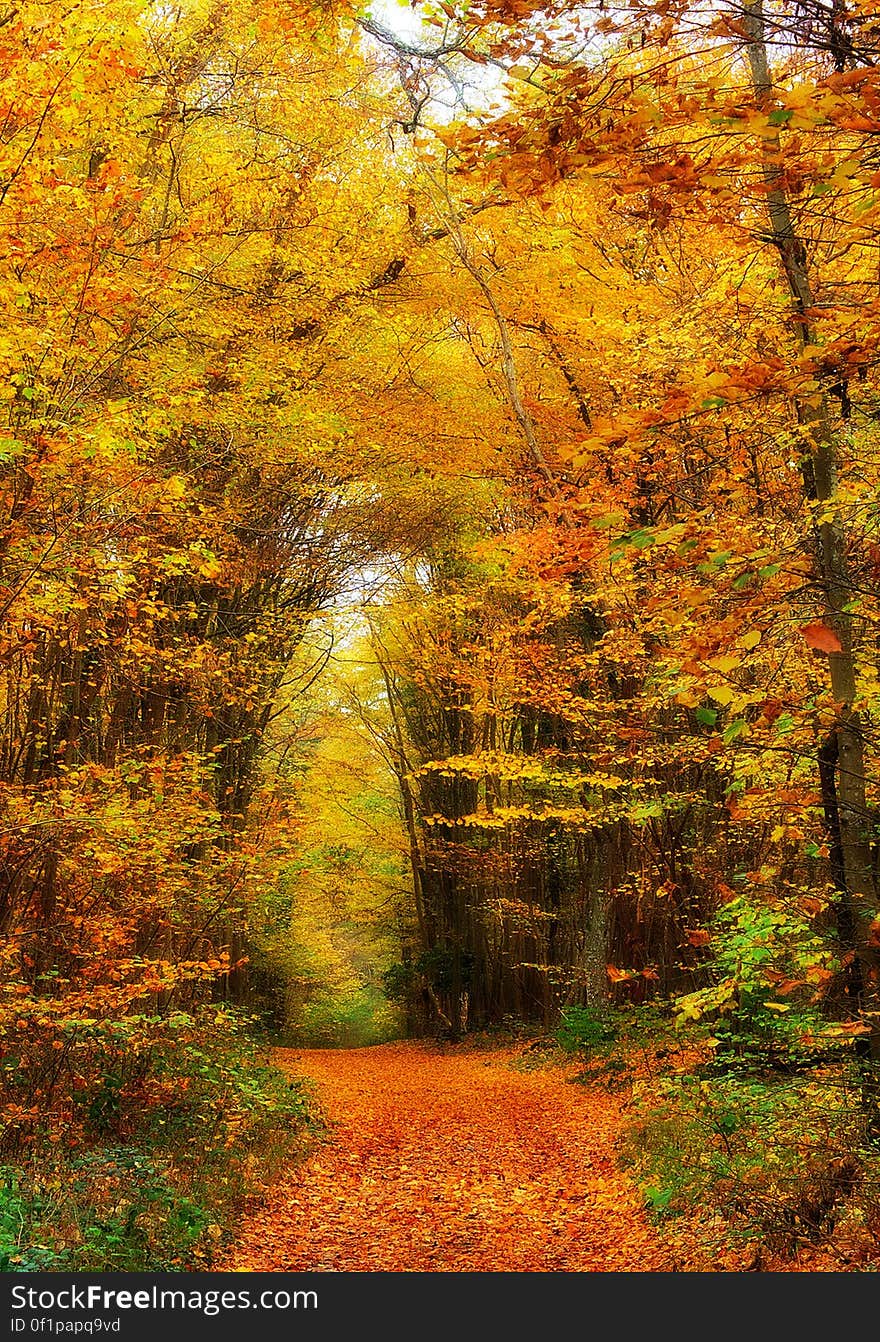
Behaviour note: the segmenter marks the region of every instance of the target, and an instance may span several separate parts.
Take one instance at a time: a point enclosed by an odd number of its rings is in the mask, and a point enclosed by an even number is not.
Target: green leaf
[[[591,522],[592,527],[598,530],[606,530],[612,527],[619,526],[625,519],[625,514],[619,512],[615,512],[599,517],[593,518]]]
[[[21,456],[26,452],[27,448],[26,444],[16,439],[8,437],[0,437],[0,465]]]
[[[641,530],[632,533],[629,539],[629,544],[638,549],[646,548],[655,545],[656,539],[653,533],[645,530]]]
[[[674,1195],[674,1190],[670,1188],[663,1188],[645,1187],[644,1192],[645,1200],[650,1209],[656,1212],[662,1212],[667,1209]]]

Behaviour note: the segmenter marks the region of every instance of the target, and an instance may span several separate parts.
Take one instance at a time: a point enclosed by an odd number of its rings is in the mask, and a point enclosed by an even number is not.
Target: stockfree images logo
[[[318,1309],[317,1291],[311,1290],[291,1291],[270,1289],[253,1294],[248,1290],[193,1290],[166,1289],[158,1286],[134,1290],[109,1288],[97,1283],[81,1287],[73,1286],[56,1289],[15,1286],[11,1290],[13,1310],[85,1310],[89,1311],[140,1310],[173,1310],[196,1311],[210,1317],[227,1310],[260,1309],[266,1310]],[[26,1320],[14,1318],[12,1331],[22,1331]]]

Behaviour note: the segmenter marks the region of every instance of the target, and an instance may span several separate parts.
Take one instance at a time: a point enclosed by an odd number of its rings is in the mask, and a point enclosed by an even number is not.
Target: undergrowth
[[[880,1084],[860,1045],[866,1026],[839,1006],[846,968],[832,931],[815,923],[796,902],[770,893],[760,907],[742,897],[729,900],[717,913],[712,927],[712,982],[676,1000],[643,1005],[613,1003],[567,1008],[555,1038],[560,1048],[583,1063],[579,1079],[626,1091],[624,1106],[630,1112],[620,1156],[640,1186],[648,1212],[662,1225],[670,1244],[681,1238],[685,1261],[702,1258],[708,1267],[783,1267],[797,1259],[819,1269],[875,1270],[880,1264]]]
[[[747,1267],[784,1266],[798,1258],[831,1269],[876,1270],[880,1253],[880,1151],[865,1064],[845,1038],[817,1040],[814,1011],[774,1013],[742,991],[723,1013],[696,1020],[682,1012],[682,1003],[640,1007],[573,1008],[566,1011],[556,1037],[558,1045],[583,1063],[579,1080],[627,1090],[629,1115],[619,1158],[640,1186],[647,1210],[673,1242],[679,1228],[692,1253],[703,1254],[707,1266]]]
[[[6,1127],[0,1158],[0,1271],[66,1270],[123,1271],[200,1269],[212,1266],[241,1201],[274,1178],[314,1126],[307,1091],[272,1067],[241,1014],[216,1006],[166,1021],[137,1067],[120,1051],[105,1049],[103,1068],[71,1086],[72,1100],[63,1126]]]
[[[788,1259],[803,1251],[822,1251],[846,1266],[873,1261],[880,1222],[880,1148],[872,1137],[856,1064],[842,1062],[806,1073],[792,1075],[713,1071],[699,1066],[694,1072],[655,1078],[637,1083],[635,1094],[637,1114],[629,1126],[622,1160],[636,1172],[648,1207],[662,1221],[683,1214],[714,1218],[730,1245],[751,1246],[751,1266],[760,1266],[765,1251]]]
[[[642,1071],[681,1051],[683,1042],[675,1030],[667,1009],[651,1004],[637,1005],[604,1003],[598,1006],[572,1006],[564,1010],[553,1042],[565,1054],[578,1057],[583,1069],[575,1079],[585,1084],[598,1081],[607,1088],[614,1089],[631,1085]]]

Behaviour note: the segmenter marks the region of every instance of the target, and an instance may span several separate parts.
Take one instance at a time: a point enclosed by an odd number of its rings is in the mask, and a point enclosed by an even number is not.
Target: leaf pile
[[[614,1147],[621,1121],[619,1098],[567,1084],[560,1071],[516,1071],[509,1066],[514,1051],[454,1052],[422,1043],[406,1042],[356,1050],[284,1050],[277,1057],[284,1070],[313,1078],[332,1125],[332,1139],[310,1162],[290,1172],[246,1226],[225,1268],[261,1271],[661,1271],[670,1266],[632,1186],[615,1164]]]

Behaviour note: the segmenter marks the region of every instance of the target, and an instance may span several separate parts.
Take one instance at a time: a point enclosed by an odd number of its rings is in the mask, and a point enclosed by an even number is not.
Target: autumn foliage
[[[516,1021],[550,1032],[573,1010],[661,1002],[729,1066],[849,1077],[859,1116],[844,1130],[870,1138],[880,1040],[877,717],[880,568],[877,242],[880,29],[867,1],[806,7],[779,0],[709,8],[675,0],[637,4],[425,3],[399,16],[290,0],[112,0],[55,7],[25,0],[0,12],[0,484],[0,1029],[3,1045],[0,1145],[11,1170],[137,1149],[182,1103],[177,1078],[208,1076],[180,1131],[217,1098],[231,1164],[257,1129],[270,1147],[277,1078],[243,1090],[242,1012],[290,1036],[357,1042],[401,1030],[450,1038]],[[219,1229],[206,1211],[180,1252],[208,1262]],[[168,1189],[185,1187],[190,1128],[166,1153]],[[148,1236],[116,1265],[150,1265]]]

